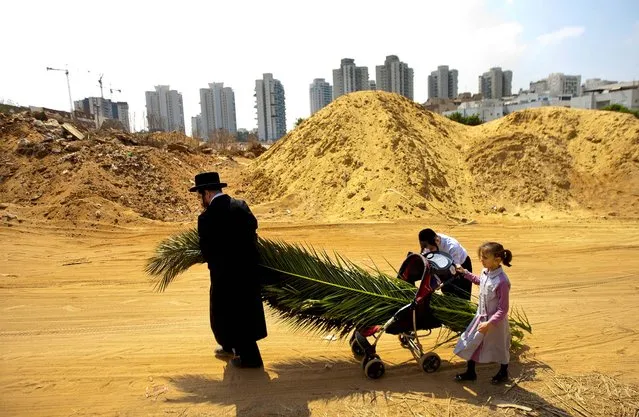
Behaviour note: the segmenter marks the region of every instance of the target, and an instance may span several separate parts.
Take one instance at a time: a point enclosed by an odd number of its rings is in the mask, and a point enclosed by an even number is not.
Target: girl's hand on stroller
[[[457,274],[465,275],[468,271],[460,265],[458,264],[456,264],[455,267]]]
[[[487,322],[483,322],[478,325],[478,332],[484,334],[485,334],[490,330],[491,324]]]

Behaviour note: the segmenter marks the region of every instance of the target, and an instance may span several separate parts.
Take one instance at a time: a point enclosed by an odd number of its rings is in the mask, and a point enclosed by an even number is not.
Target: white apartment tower
[[[370,90],[370,85],[367,67],[357,67],[354,62],[354,59],[348,58],[341,59],[340,69],[333,69],[333,100],[334,100],[342,95],[357,91]]]
[[[407,64],[400,61],[398,57],[394,55],[386,56],[384,64],[376,67],[376,89],[389,92],[393,92],[404,96],[412,100],[413,98],[413,69],[409,68]]]
[[[258,138],[263,141],[274,140],[278,139],[286,134],[286,118],[285,97],[284,88],[279,80],[273,78],[273,74],[265,73],[262,79],[256,81],[255,93],[258,128]]]
[[[503,71],[500,67],[495,67],[478,77],[478,89],[480,94],[482,94],[484,99],[497,99],[512,95],[512,70]]]
[[[183,105],[182,95],[178,92],[170,89],[169,85],[154,86],[156,91],[149,91],[145,92],[148,124],[149,131],[163,131],[167,132],[174,131],[185,133],[185,127]]]
[[[326,82],[324,78],[315,79],[311,85],[310,83],[310,101],[311,115],[315,113],[327,105],[332,101],[332,89],[330,84]]]
[[[201,123],[202,130],[198,133],[205,139],[210,140],[217,130],[225,130],[232,134],[237,133],[236,122],[236,116],[234,92],[231,87],[224,87],[224,83],[209,83],[209,88],[200,89]]]
[[[428,77],[428,98],[457,98],[458,94],[458,71],[455,69],[449,70],[448,66],[444,65],[442,66],[438,66],[437,70],[432,72]]]

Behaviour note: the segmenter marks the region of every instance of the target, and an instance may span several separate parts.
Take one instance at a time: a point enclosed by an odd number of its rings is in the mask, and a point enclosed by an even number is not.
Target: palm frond
[[[157,247],[154,256],[148,259],[147,264],[145,269],[146,273],[155,278],[155,289],[161,292],[165,290],[172,281],[180,274],[186,271],[193,265],[204,262],[200,249],[197,229],[192,229],[176,234],[162,241]]]
[[[312,248],[283,242],[260,239],[258,244],[263,266],[271,277],[262,290],[263,299],[278,313],[281,318],[295,329],[316,332],[335,332],[342,336],[347,335],[352,329],[385,323],[399,309],[413,300],[416,290],[414,286],[383,273],[378,269],[368,272],[337,253],[331,257],[325,251],[319,252]],[[174,278],[194,264],[204,262],[200,252],[197,230],[193,229],[167,239],[159,244],[155,254],[148,262],[146,271],[156,279],[156,289],[163,292]],[[430,305],[433,315],[450,330],[456,334],[463,332],[474,316],[477,308],[476,304],[465,300],[433,293]],[[532,330],[526,314],[518,309],[512,309],[509,320],[514,345],[519,344],[525,331],[531,334]]]

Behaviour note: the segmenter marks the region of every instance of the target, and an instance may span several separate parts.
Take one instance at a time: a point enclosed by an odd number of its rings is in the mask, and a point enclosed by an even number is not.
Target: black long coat
[[[226,194],[214,199],[209,206],[198,218],[198,230],[201,251],[210,271],[211,286],[210,291],[210,318],[211,328],[218,343],[226,347],[235,347],[244,342],[252,342],[266,337],[267,333],[263,306],[261,298],[261,287],[258,268],[259,254],[257,247],[257,221],[244,201],[231,198]]]

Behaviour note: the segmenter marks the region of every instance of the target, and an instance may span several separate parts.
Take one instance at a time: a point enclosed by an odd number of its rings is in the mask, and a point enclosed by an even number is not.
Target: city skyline
[[[5,8],[3,25],[8,32],[19,34],[23,41],[6,45],[6,56],[18,57],[16,63],[0,67],[0,98],[12,100],[23,105],[36,105],[65,110],[69,107],[66,80],[63,72],[46,72],[46,67],[69,68],[73,100],[99,96],[98,77],[104,73],[105,98],[128,102],[130,115],[135,116],[135,128],[140,129],[145,105],[143,93],[158,85],[169,85],[183,94],[184,114],[189,132],[191,118],[199,114],[199,89],[214,79],[234,87],[238,128],[256,128],[254,82],[264,73],[274,73],[286,88],[287,129],[291,130],[297,118],[310,116],[308,86],[316,77],[332,81],[332,71],[344,56],[354,58],[359,66],[369,68],[369,77],[387,55],[397,55],[414,69],[414,100],[421,103],[427,100],[428,75],[437,67],[444,64],[459,71],[458,92],[476,92],[478,76],[493,66],[513,70],[512,90],[527,89],[530,83],[543,79],[556,72],[581,75],[582,81],[592,78],[631,81],[638,78],[639,55],[630,51],[639,49],[639,6],[637,2],[620,0],[583,7],[576,1],[542,2],[473,0],[433,4],[408,1],[389,11],[385,30],[378,30],[366,22],[350,22],[335,33],[308,30],[307,25],[311,4],[292,9],[284,2],[212,5],[186,1],[174,8],[162,3],[154,7],[115,0],[102,10],[98,19],[87,10],[75,7],[69,0],[56,3],[36,2],[35,8],[23,3],[9,3]],[[112,42],[121,46],[116,55],[106,53],[88,37],[74,37],[74,48],[37,48],[39,38],[64,38],[71,29],[55,23],[60,10],[72,10],[71,17],[79,26],[89,22],[117,25],[120,30],[114,32]],[[194,11],[233,17],[219,21],[219,32],[232,34],[235,41],[222,44],[212,57],[201,56],[196,66],[187,61],[192,56],[200,56],[197,40],[206,37],[206,26],[192,24]],[[165,19],[169,14],[178,34],[159,44],[145,42],[143,33],[158,31],[156,22]],[[261,38],[259,21],[276,21],[281,17],[286,25],[273,25],[269,36],[282,44],[277,49],[255,48],[255,40]],[[423,38],[424,16],[444,16],[455,13],[456,30],[451,32],[445,19],[428,21],[430,39]],[[357,12],[362,5],[358,2],[340,3],[329,1],[324,7],[342,7],[346,15]],[[36,53],[25,53],[25,45],[32,47]],[[242,31],[236,31],[236,21],[242,21]],[[174,51],[175,57],[167,58],[166,50]],[[553,10],[544,16],[538,10]],[[106,93],[107,87],[119,92]],[[291,36],[295,32],[306,36]]]

